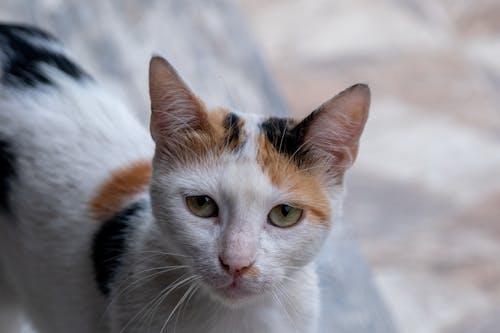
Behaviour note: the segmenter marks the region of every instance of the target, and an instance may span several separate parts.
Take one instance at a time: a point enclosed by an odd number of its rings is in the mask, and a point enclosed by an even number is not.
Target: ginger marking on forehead
[[[188,164],[195,161],[200,162],[209,154],[212,156],[219,156],[226,152],[238,152],[245,143],[247,135],[244,130],[244,120],[224,108],[218,108],[211,111],[203,111],[206,115],[206,123],[203,128],[195,130],[186,130],[183,135],[178,137],[176,145],[171,145],[167,151],[172,156],[181,164]],[[160,152],[163,150],[161,143],[157,148]]]
[[[91,215],[99,221],[103,221],[112,216],[121,209],[122,206],[133,196],[146,190],[148,186],[152,171],[151,162],[145,160],[136,162],[113,172],[108,180],[104,182],[90,202],[90,209]]]
[[[275,187],[287,189],[296,198],[292,204],[305,209],[309,221],[324,224],[330,224],[331,209],[326,188],[323,181],[323,175],[320,173],[302,169],[289,157],[283,154],[279,153],[272,143],[268,140],[264,134],[259,134],[258,139],[257,161],[263,170],[269,177]]]
[[[224,108],[219,108],[208,112],[208,119],[217,135],[216,136],[220,141],[219,143],[223,149],[227,149],[230,151],[238,151],[243,145],[246,139],[246,134],[244,130],[244,125],[245,123],[243,119],[234,113]]]
[[[217,108],[207,112],[208,116],[208,122],[210,123],[215,136],[220,139],[224,137],[225,133],[225,129],[223,125],[225,117],[229,114],[228,110],[224,108]]]

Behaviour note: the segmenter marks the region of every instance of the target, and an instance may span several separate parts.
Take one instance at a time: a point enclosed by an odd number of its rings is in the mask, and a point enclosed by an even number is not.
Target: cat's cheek
[[[329,228],[319,224],[310,222],[306,219],[295,226],[288,228],[275,228],[268,231],[268,240],[262,244],[269,247],[267,250],[269,256],[278,267],[287,267],[280,271],[275,273],[280,276],[291,274],[297,268],[305,266],[312,261],[324,242],[329,232]]]

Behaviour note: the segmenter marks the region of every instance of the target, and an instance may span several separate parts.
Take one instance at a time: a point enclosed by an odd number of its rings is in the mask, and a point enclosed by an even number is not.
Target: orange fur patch
[[[246,136],[242,129],[245,121],[241,117],[238,121],[238,135],[231,136],[224,124],[225,118],[230,112],[223,108],[218,108],[211,111],[203,110],[204,115],[203,126],[195,131],[185,131],[182,136],[176,139],[176,144],[168,147],[168,151],[176,157],[172,162],[182,166],[197,162],[203,161],[207,154],[212,154],[218,156],[227,151],[234,151],[242,144]],[[160,144],[157,148],[161,151],[164,147]]]
[[[223,138],[225,133],[225,130],[223,125],[224,119],[229,112],[229,111],[223,108],[217,108],[207,112],[208,116],[208,120],[212,127],[213,135],[219,138]]]
[[[219,144],[228,149],[232,151],[236,149],[241,146],[246,136],[242,129],[243,129],[244,125],[244,119],[238,117],[238,123],[234,126],[238,128],[238,135],[234,136],[229,133],[227,128],[225,128],[225,119],[230,113],[230,111],[224,108],[217,108],[208,112],[208,119],[212,127],[212,131],[214,131],[214,135],[220,140],[222,140]]]
[[[90,202],[90,211],[93,217],[100,221],[110,218],[119,211],[129,198],[147,189],[152,171],[151,161],[138,161],[126,167],[117,170],[112,173],[110,178],[100,187],[96,195]]]
[[[221,130],[216,126],[212,126],[211,122],[206,121],[206,125],[203,129],[195,131],[189,131],[185,132],[180,136],[175,139],[175,143],[166,147],[162,145],[157,145],[157,151],[161,153],[165,148],[169,155],[176,157],[169,160],[171,166],[183,167],[190,164],[204,161],[207,155],[212,154],[216,156],[220,155],[222,151],[220,143],[224,139],[220,135]]]
[[[314,223],[329,224],[331,216],[331,209],[324,183],[321,175],[310,170],[301,170],[294,161],[284,155],[279,153],[263,134],[260,134],[258,138],[258,150],[257,161],[261,166],[264,172],[268,174],[273,184],[278,187],[284,188],[293,193],[297,199],[289,204],[299,207],[304,208],[308,220]]]
[[[260,276],[260,271],[255,265],[251,265],[244,273],[246,275],[250,275],[248,276],[256,277],[256,278]]]

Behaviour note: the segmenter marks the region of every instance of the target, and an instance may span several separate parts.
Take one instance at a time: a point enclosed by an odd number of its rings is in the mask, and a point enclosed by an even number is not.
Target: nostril
[[[245,267],[240,267],[237,269],[235,271],[236,274],[241,275],[245,273],[249,268],[251,266],[243,266]]]
[[[219,257],[219,261],[224,270],[228,272],[230,271],[230,266],[226,264],[220,256]]]

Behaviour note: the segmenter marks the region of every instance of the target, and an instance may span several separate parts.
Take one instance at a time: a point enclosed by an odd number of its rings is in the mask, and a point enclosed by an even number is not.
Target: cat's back
[[[82,80],[91,78],[82,69],[69,58],[66,51],[59,41],[48,33],[35,27],[20,25],[0,24],[0,41],[1,83],[4,88],[15,87],[21,89],[30,87],[34,88],[41,85],[54,85],[56,83],[51,72],[51,67],[60,71],[70,77],[76,80]]]
[[[90,203],[104,183],[118,170],[125,166],[150,159],[154,151],[149,134],[120,100],[105,92],[69,55],[60,42],[46,32],[31,27],[0,24],[0,277],[0,295],[16,289],[15,299],[26,305],[27,311],[42,315],[46,318],[56,318],[58,309],[66,309],[70,304],[81,304],[83,310],[67,317],[63,322],[79,323],[79,332],[99,332],[93,325],[99,322],[95,310],[102,306],[96,286],[90,256],[90,246],[94,232],[101,226],[93,216]],[[45,332],[68,331],[54,326],[64,324],[48,321]],[[54,281],[66,281],[56,287],[58,292],[47,294],[47,290],[54,287]],[[0,309],[4,302],[0,298]]]
[[[34,27],[0,24],[0,234],[14,225],[21,230],[28,230],[36,239],[46,236],[49,240],[62,231],[78,235],[93,228],[82,222],[89,220],[89,203],[101,186],[114,171],[134,162],[152,158],[153,148],[149,134],[120,100],[105,92],[71,57],[60,42],[49,34]]]
[[[147,132],[120,100],[103,91],[95,82],[69,55],[61,43],[49,34],[36,28],[25,26],[0,24],[0,161],[2,165],[0,180],[3,204],[44,205],[51,209],[67,206],[75,209],[85,201],[102,181],[106,179],[111,171],[136,160],[148,158],[152,155],[152,144]]]
[[[10,137],[14,141],[22,141],[31,138],[58,141],[65,141],[76,149],[66,151],[64,155],[71,155],[73,150],[77,153],[99,153],[99,149],[88,151],[78,151],[78,147],[82,147],[97,142],[108,150],[107,156],[112,156],[113,148],[134,151],[133,146],[143,145],[134,150],[144,150],[144,145],[150,152],[152,147],[148,133],[121,101],[102,89],[86,71],[74,61],[62,44],[48,33],[30,26],[0,24],[0,135]],[[50,147],[50,143],[42,146]]]

